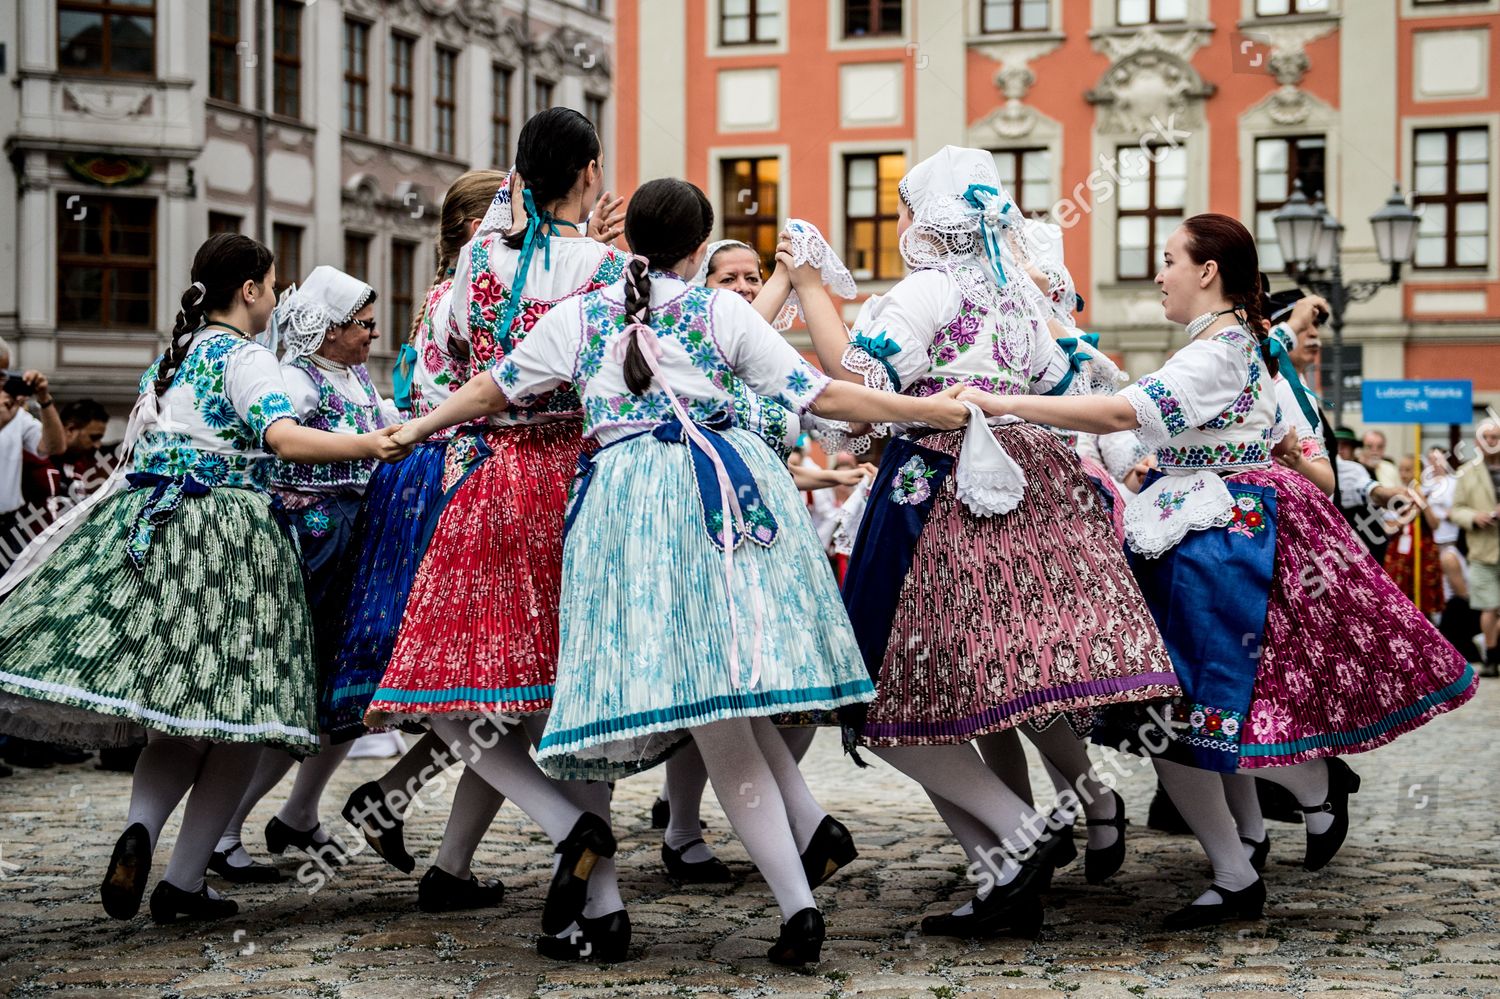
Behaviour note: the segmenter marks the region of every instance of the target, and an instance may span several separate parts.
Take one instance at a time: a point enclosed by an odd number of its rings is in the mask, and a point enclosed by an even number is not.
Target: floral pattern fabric
[[[265,450],[264,437],[270,426],[280,419],[297,419],[276,359],[265,347],[224,330],[208,327],[198,334],[160,404],[160,420],[143,434],[134,451],[134,471],[177,477],[190,475],[207,486],[232,486],[265,490],[271,481],[273,460]],[[151,391],[162,359],[158,357],[140,379],[140,392]]]
[[[363,401],[356,401],[338,387],[328,373],[307,356],[283,362],[288,383],[303,377],[309,380],[316,392],[316,402],[300,413],[304,425],[312,429],[341,434],[364,434],[383,428],[387,422],[381,398],[365,366],[361,365],[348,369],[349,377]],[[276,462],[272,483],[279,489],[309,492],[329,492],[343,490],[363,490],[379,462],[367,460],[318,463]]]

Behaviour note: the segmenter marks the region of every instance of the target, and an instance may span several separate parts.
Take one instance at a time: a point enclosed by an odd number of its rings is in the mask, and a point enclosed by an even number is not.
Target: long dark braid
[[[649,326],[651,289],[648,268],[667,268],[691,254],[703,244],[713,229],[714,211],[701,190],[688,182],[672,178],[652,180],[641,186],[631,198],[625,222],[625,236],[635,255],[626,266],[624,292],[627,322]],[[626,387],[632,394],[641,395],[650,387],[652,375],[635,335],[631,334],[623,367]]]
[[[198,250],[192,266],[193,283],[183,294],[168,347],[159,364],[152,389],[159,398],[169,389],[208,313],[226,308],[246,281],[261,282],[270,269],[275,258],[269,249],[254,239],[237,233],[221,233],[210,237]]]
[[[1278,366],[1271,354],[1266,332],[1262,322],[1261,295],[1262,291],[1256,244],[1248,229],[1236,219],[1222,214],[1206,213],[1190,217],[1181,224],[1188,237],[1186,246],[1190,259],[1199,264],[1212,260],[1217,262],[1224,294],[1234,308],[1241,323],[1257,340],[1262,358],[1270,375],[1274,377],[1278,372]]]

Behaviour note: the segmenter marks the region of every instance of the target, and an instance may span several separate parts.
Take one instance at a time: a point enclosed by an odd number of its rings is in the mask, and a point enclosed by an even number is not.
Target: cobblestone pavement
[[[683,889],[665,879],[647,818],[658,774],[623,782],[616,797],[623,889],[636,928],[631,962],[613,967],[560,965],[540,960],[532,949],[551,851],[538,831],[508,804],[480,850],[475,869],[504,880],[510,892],[502,908],[480,914],[426,915],[414,909],[416,877],[398,874],[367,851],[326,888],[313,894],[295,883],[233,890],[243,912],[226,923],[156,928],[143,915],[126,925],[106,919],[97,901],[97,883],[126,812],[129,780],[85,765],[24,772],[0,783],[0,989],[7,993],[168,996],[473,997],[733,996],[1032,997],[1068,991],[1087,996],[1227,997],[1335,992],[1342,997],[1386,995],[1500,995],[1500,794],[1496,788],[1500,682],[1489,681],[1472,704],[1389,746],[1353,760],[1364,779],[1349,841],[1333,865],[1316,876],[1300,870],[1301,827],[1273,824],[1267,920],[1178,935],[1159,930],[1161,915],[1191,899],[1206,882],[1206,866],[1194,842],[1132,826],[1127,864],[1106,886],[1089,887],[1076,867],[1058,875],[1041,941],[973,944],[917,936],[919,918],[967,895],[961,856],[913,785],[883,765],[859,771],[841,757],[832,732],[821,732],[807,763],[810,782],[827,808],[848,821],[862,856],[819,893],[830,927],[823,962],[807,973],[773,968],[762,956],[778,922],[775,905],[715,806],[704,810],[722,855],[746,879],[736,886]],[[408,842],[423,871],[441,832],[452,780],[445,791],[408,823]],[[360,760],[345,765],[325,799],[325,822],[355,785],[382,772],[384,761]],[[1131,815],[1143,820],[1151,789],[1149,771],[1122,757],[1133,772],[1121,783]],[[275,806],[267,803],[252,816],[249,828],[260,830]],[[265,856],[258,831],[249,846]]]

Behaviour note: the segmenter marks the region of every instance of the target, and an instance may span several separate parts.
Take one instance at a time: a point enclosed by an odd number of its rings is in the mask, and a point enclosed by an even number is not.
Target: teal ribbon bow
[[[987,224],[982,217],[990,202],[998,200],[1001,192],[989,185],[969,184],[963,195],[963,199],[981,215],[980,230],[987,256],[993,268],[997,283],[1002,286],[1006,284],[1007,280],[1003,267],[999,233],[997,227]],[[1002,215],[1008,214],[1011,208],[1011,203],[1007,201],[1001,211]]]
[[[1278,324],[1271,332],[1266,341],[1270,357],[1277,362],[1279,372],[1288,382],[1299,405],[1310,426],[1316,429],[1320,427],[1320,418],[1317,408],[1309,397],[1309,392],[1302,383],[1294,365],[1291,361],[1285,339],[1289,332],[1283,334],[1284,324]]]
[[[393,403],[400,411],[409,412],[413,409],[411,393],[414,377],[414,371],[418,356],[414,346],[409,343],[403,343],[400,348],[393,369]]]
[[[1077,336],[1059,338],[1056,342],[1067,356],[1069,369],[1053,388],[1044,395],[1061,396],[1066,392],[1077,374],[1081,373],[1083,364],[1091,358],[1089,354],[1079,352],[1080,343],[1097,350],[1100,335],[1096,333],[1085,333]]]
[[[893,387],[893,391],[899,392],[901,388],[901,381],[894,368],[886,359],[901,352],[901,347],[881,332],[873,337],[862,334],[854,336],[852,343],[883,366]]]
[[[509,354],[513,349],[513,342],[510,331],[520,308],[524,288],[532,259],[537,246],[537,237],[541,237],[544,269],[550,270],[550,237],[561,234],[560,226],[569,226],[576,230],[582,228],[580,224],[558,219],[549,212],[537,210],[531,191],[528,187],[523,193],[523,200],[528,219],[515,276],[505,311],[496,330],[496,338],[501,345],[504,353]]]
[[[138,513],[126,546],[127,557],[137,570],[143,570],[157,527],[171,520],[176,514],[184,497],[200,497],[210,494],[211,486],[188,474],[180,477],[144,472],[133,472],[126,475],[129,489],[152,489],[151,493]]]

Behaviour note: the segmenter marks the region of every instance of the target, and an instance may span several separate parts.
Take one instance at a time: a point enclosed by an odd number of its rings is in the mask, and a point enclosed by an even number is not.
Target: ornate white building
[[[276,251],[280,279],[296,280],[318,263],[336,264],[369,281],[380,292],[377,367],[385,369],[433,272],[432,240],[445,187],[467,168],[510,164],[519,127],[534,110],[553,105],[574,106],[598,121],[607,147],[612,138],[612,20],[604,0],[69,0],[23,0],[0,11],[4,87],[0,87],[0,130],[13,170],[0,172],[0,204],[16,206],[0,220],[0,335],[19,347],[15,363],[48,370],[64,399],[88,394],[120,410],[175,319],[195,249],[210,232],[232,230],[258,237]]]

